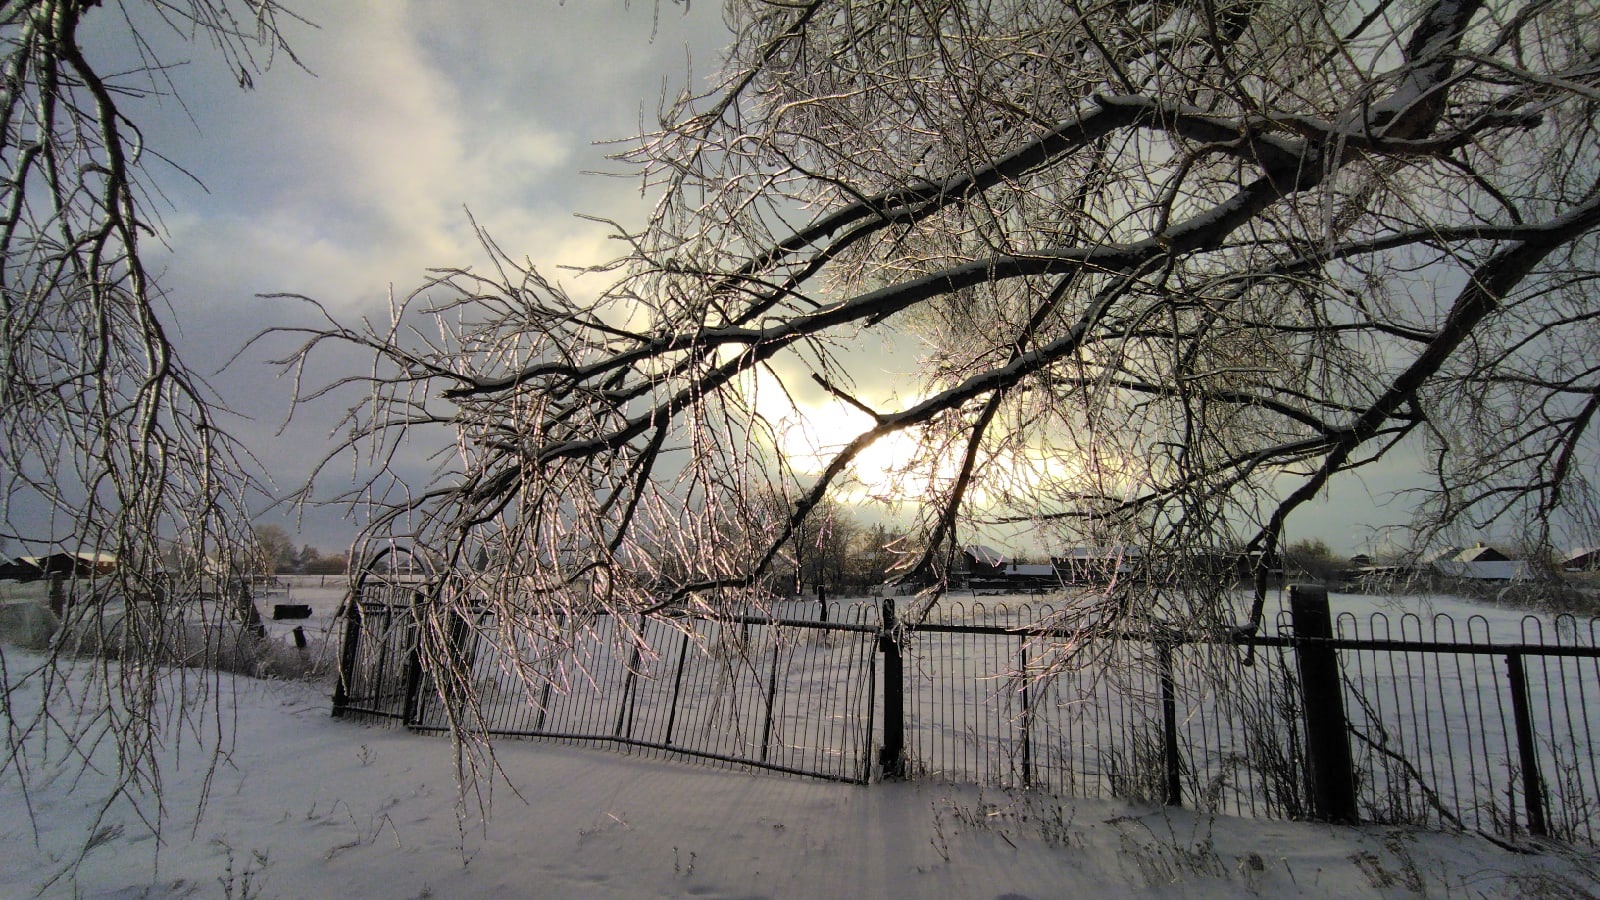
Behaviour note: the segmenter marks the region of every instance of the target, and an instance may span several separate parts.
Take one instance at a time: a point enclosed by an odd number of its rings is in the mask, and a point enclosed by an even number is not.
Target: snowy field
[[[176,765],[165,781],[171,820],[158,842],[127,811],[113,806],[75,874],[66,874],[110,771],[33,784],[34,830],[12,773],[0,781],[0,802],[9,813],[0,827],[0,896],[165,897],[890,897],[1051,897],[1068,895],[1267,896],[1580,896],[1600,890],[1593,861],[1563,850],[1521,855],[1474,837],[1210,817],[1108,801],[1054,800],[944,785],[883,784],[862,788],[768,775],[751,775],[548,743],[506,742],[498,756],[512,783],[494,786],[486,819],[477,803],[457,804],[452,747],[447,740],[335,722],[321,690],[307,685],[228,678],[223,719],[236,725],[236,743],[210,786],[205,818],[193,821],[204,786],[204,758],[188,736],[164,751]],[[13,672],[29,657],[8,652]]]
[[[13,769],[0,778],[0,897],[735,897],[1042,897],[1140,894],[1158,896],[1589,896],[1600,892],[1600,862],[1588,853],[1552,847],[1533,854],[1514,852],[1479,837],[1239,819],[1102,800],[1061,799],[956,785],[884,784],[860,787],[702,767],[698,764],[543,742],[505,741],[496,752],[508,779],[462,803],[456,788],[456,757],[449,740],[333,721],[324,686],[224,676],[216,683],[223,713],[204,728],[172,735],[162,750],[167,825],[157,839],[126,803],[109,807],[75,871],[72,867],[114,777],[113,760],[102,758],[80,778],[74,764],[53,778],[44,762],[25,796]],[[343,588],[331,577],[326,585],[295,583],[287,599],[261,599],[312,605],[310,620],[268,622],[279,637],[302,625],[313,649],[326,640]],[[1519,631],[1522,613],[1434,597],[1430,610],[1462,616],[1480,613]],[[228,752],[209,783],[203,741],[219,721],[234,735]],[[29,681],[9,699],[20,722],[39,701]],[[41,657],[5,647],[12,683]],[[29,745],[35,762],[62,760],[65,747]],[[1390,601],[1411,612],[1417,600]]]

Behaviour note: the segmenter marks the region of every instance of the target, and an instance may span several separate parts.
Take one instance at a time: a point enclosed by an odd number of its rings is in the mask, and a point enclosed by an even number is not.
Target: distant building
[[[1436,574],[1446,578],[1476,581],[1505,581],[1522,580],[1530,577],[1527,565],[1524,561],[1510,559],[1507,555],[1490,546],[1481,543],[1469,548],[1449,548],[1431,559],[1429,565]]]
[[[1588,547],[1574,551],[1561,561],[1561,567],[1567,571],[1592,571],[1600,569],[1600,547]]]
[[[983,545],[972,545],[963,549],[961,570],[957,574],[965,579],[965,585],[975,591],[1014,592],[1038,592],[1058,589],[1062,583],[1057,567],[1051,564],[1030,564],[1013,562],[1002,552]]]
[[[117,567],[117,557],[111,553],[78,551],[80,552],[60,552],[37,556],[24,556],[0,564],[0,578],[25,582],[37,580],[50,575],[61,574],[77,578],[86,578],[113,573]]]
[[[998,570],[1008,563],[1008,557],[1000,551],[984,545],[970,545],[963,549],[963,555],[967,562],[971,571]]]
[[[1002,579],[1004,570],[1009,561],[1003,553],[985,545],[969,545],[963,549],[961,562],[954,574],[958,583],[963,581],[970,585],[973,581],[986,582]]]
[[[1062,582],[1055,567],[1049,564],[1024,564],[1010,563],[1003,569],[1002,578],[1005,586],[1008,590],[1020,592],[1039,592],[1053,590],[1062,587]]]

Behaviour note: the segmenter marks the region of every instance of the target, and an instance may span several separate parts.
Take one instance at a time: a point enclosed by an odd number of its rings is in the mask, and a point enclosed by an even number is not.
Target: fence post
[[[405,687],[402,723],[407,729],[417,724],[422,700],[423,678],[423,666],[421,658],[422,624],[418,618],[420,605],[425,601],[419,592],[412,597],[406,627],[409,638],[405,677]]]
[[[675,675],[671,700],[669,707],[669,715],[663,742],[669,748],[672,744],[673,736],[685,666],[690,648],[689,629],[683,631],[680,643],[680,653]]]
[[[444,684],[436,686],[442,699],[448,706],[447,715],[456,716],[465,697],[469,693],[476,653],[476,641],[465,613],[457,609],[449,612],[449,624],[447,636],[447,668],[444,672]],[[472,642],[469,648],[469,638]]]
[[[351,683],[355,676],[362,624],[361,605],[361,591],[353,590],[345,606],[345,627],[339,660],[338,674],[333,697],[332,717],[342,718],[348,705]]]
[[[463,612],[457,610],[452,612],[449,634],[451,661],[459,670],[463,682],[467,681],[475,664],[476,648],[476,640],[471,647],[473,652],[469,653],[468,639],[472,636],[470,623]]]
[[[1513,708],[1529,833],[1539,837],[1548,836],[1543,807],[1543,787],[1539,770],[1530,714],[1525,670],[1521,652],[1506,653],[1506,661]]]
[[[1290,589],[1290,608],[1306,729],[1313,819],[1353,824],[1358,821],[1353,768],[1337,650],[1325,643],[1333,638],[1332,622],[1326,587],[1294,584]]]
[[[1165,764],[1166,804],[1170,806],[1181,806],[1181,763],[1177,735],[1176,696],[1173,663],[1173,644],[1169,641],[1161,641],[1157,644],[1163,715],[1163,753]]]
[[[764,763],[768,761],[770,744],[773,728],[773,717],[777,688],[777,677],[781,645],[781,636],[776,623],[768,625],[768,632],[772,639],[772,661],[769,671],[765,701],[765,716],[763,724],[760,761]]]
[[[66,589],[67,574],[59,571],[49,574],[49,608],[59,618],[65,618],[68,604],[68,593]]]
[[[535,735],[544,733],[550,707],[553,684],[557,676],[556,668],[552,668],[546,672],[538,703],[538,713],[533,731]],[[557,613],[556,618],[556,624],[558,628],[565,628],[567,620],[565,614]],[[547,651],[551,649],[549,644],[545,643],[540,647],[540,651]]]
[[[1021,743],[1022,783],[1024,787],[1031,787],[1033,773],[1031,736],[1033,712],[1029,688],[1027,635],[1019,635],[1019,644],[1021,688],[1022,711],[1021,722],[1022,726]]]
[[[884,778],[901,778],[905,777],[903,660],[894,598],[882,598],[882,619],[878,647],[885,659],[883,686],[883,732],[884,742],[879,754],[879,763]]]
[[[622,700],[618,713],[618,717],[613,736],[632,741],[633,710],[638,668],[641,662],[643,633],[647,623],[646,617],[640,616],[639,630],[633,641],[633,645],[626,673]]]

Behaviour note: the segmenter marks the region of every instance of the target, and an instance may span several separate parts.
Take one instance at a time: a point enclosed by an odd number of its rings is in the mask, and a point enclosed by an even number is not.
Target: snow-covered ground
[[[494,784],[486,819],[477,803],[457,804],[454,755],[450,741],[334,721],[322,690],[304,684],[226,678],[223,720],[236,723],[236,743],[210,784],[206,815],[196,824],[193,813],[206,789],[204,758],[189,738],[162,751],[176,766],[166,777],[165,797],[173,817],[158,842],[124,807],[112,807],[77,871],[66,873],[112,774],[108,768],[33,784],[31,824],[13,772],[0,779],[0,896],[169,897],[326,897],[863,896],[1036,897],[1144,894],[1173,896],[1298,895],[1580,896],[1600,891],[1595,861],[1570,850],[1517,854],[1477,837],[1224,818],[1106,801],[1061,800],[944,785],[890,784],[855,787],[780,776],[748,774],[543,742],[505,742],[497,756],[511,782]],[[35,658],[13,650],[6,657],[13,670]]]
[[[176,734],[160,751],[168,822],[157,840],[125,802],[110,806],[76,870],[72,868],[116,774],[111,759],[97,758],[90,770],[37,768],[26,799],[13,768],[0,778],[0,897],[328,897],[861,896],[1038,897],[1141,894],[1181,896],[1585,896],[1600,893],[1600,863],[1591,852],[1551,847],[1534,854],[1515,852],[1478,837],[1231,818],[1108,801],[1011,794],[972,786],[894,783],[855,787],[546,742],[505,741],[495,751],[507,779],[462,804],[456,787],[457,757],[449,740],[332,720],[324,686],[222,676],[220,722],[233,733],[231,749],[208,782],[205,725]],[[331,578],[327,587],[296,583],[288,600],[313,606],[311,620],[269,624],[282,635],[302,624],[312,642],[323,641],[343,589]],[[9,699],[19,723],[38,705],[37,690],[28,682]],[[42,657],[6,647],[11,682]],[[35,763],[63,755],[58,745],[30,747]]]

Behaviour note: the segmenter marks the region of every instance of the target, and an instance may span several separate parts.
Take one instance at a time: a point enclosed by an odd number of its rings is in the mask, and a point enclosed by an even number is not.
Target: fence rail
[[[826,621],[812,620],[817,604],[796,604],[789,615],[560,620],[544,633],[504,628],[488,613],[461,623],[453,640],[480,701],[472,727],[485,733],[614,744],[851,782],[890,777],[973,782],[1184,805],[1246,816],[1406,823],[1518,837],[1529,834],[1595,844],[1600,796],[1600,623],[1559,619],[1553,634],[1531,618],[1515,643],[1495,643],[1482,619],[1328,616],[1322,593],[1320,619],[1283,616],[1257,636],[1186,636],[1163,632],[1083,636],[1038,629],[1054,612],[1047,604],[944,603],[925,623],[897,624],[894,601],[831,608]],[[403,587],[369,587],[349,608],[334,712],[437,731],[450,725],[450,692],[431,682],[420,663],[415,592]]]

